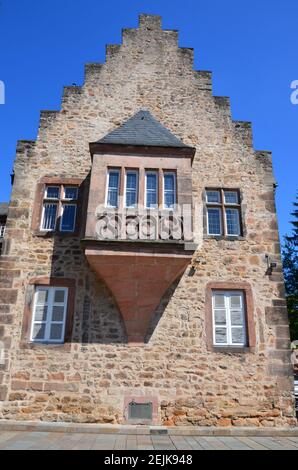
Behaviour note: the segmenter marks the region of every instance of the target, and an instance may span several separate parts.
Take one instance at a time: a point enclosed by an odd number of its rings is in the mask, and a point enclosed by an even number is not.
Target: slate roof
[[[129,119],[121,126],[108,134],[96,143],[144,146],[176,147],[189,147],[185,144],[155,119],[149,111],[145,110],[139,110],[134,116]]]
[[[8,208],[9,204],[7,203],[0,203],[0,216],[4,216],[8,214]]]

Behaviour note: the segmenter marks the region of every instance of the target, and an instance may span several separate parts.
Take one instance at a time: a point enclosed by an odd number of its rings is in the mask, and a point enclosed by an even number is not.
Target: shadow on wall
[[[80,189],[81,201],[77,218],[78,224],[75,236],[72,234],[54,235],[54,242],[51,263],[51,278],[64,280],[65,278],[73,280],[75,285],[74,294],[74,311],[70,326],[70,334],[66,338],[66,343],[90,344],[127,344],[127,335],[123,319],[113,295],[102,279],[94,272],[86,259],[81,241],[84,237],[86,223],[90,174],[81,185]],[[145,343],[149,343],[168,304],[181,278],[181,275],[165,293],[153,315],[145,339]]]

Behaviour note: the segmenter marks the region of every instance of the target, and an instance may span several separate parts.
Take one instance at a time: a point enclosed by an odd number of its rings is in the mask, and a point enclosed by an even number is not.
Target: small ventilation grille
[[[128,411],[129,415],[129,419],[137,419],[148,420],[152,420],[152,404],[151,402],[145,403],[137,403],[133,401],[129,404]]]

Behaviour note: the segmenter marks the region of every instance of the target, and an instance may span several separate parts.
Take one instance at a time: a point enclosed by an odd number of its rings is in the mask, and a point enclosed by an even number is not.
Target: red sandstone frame
[[[37,183],[32,216],[31,228],[34,232],[35,235],[44,236],[55,234],[59,233],[59,236],[67,237],[72,236],[78,236],[80,229],[79,223],[80,223],[83,212],[82,208],[84,201],[84,197],[82,187],[83,180],[78,178],[43,177]],[[44,231],[40,230],[45,189],[46,185],[53,185],[76,186],[79,188],[78,205],[76,217],[76,221],[75,228],[74,232],[61,232],[56,230],[52,232]]]
[[[253,351],[256,345],[255,323],[254,318],[254,307],[252,290],[250,284],[243,282],[209,282],[206,287],[205,312],[205,325],[207,349],[211,351],[220,351],[235,352],[248,350]],[[213,341],[213,326],[212,303],[212,290],[232,290],[230,291],[238,290],[243,291],[245,300],[246,325],[247,331],[247,347],[219,346],[214,346]]]
[[[30,280],[26,290],[26,299],[24,312],[21,338],[21,342],[20,346],[23,348],[44,347],[57,347],[67,349],[69,348],[72,337],[73,320],[75,303],[75,292],[76,282],[74,279],[64,278],[40,277],[42,278],[33,278]],[[64,343],[60,344],[38,343],[34,343],[30,342],[30,331],[32,319],[32,307],[34,295],[34,286],[64,287],[68,287],[68,297],[66,319]]]

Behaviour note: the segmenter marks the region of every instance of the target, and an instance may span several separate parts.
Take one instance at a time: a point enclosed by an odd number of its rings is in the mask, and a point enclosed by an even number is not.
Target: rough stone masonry
[[[15,175],[0,266],[0,339],[5,349],[5,363],[0,365],[0,415],[1,419],[96,423],[128,423],[126,408],[129,401],[153,402],[155,424],[213,426],[295,426],[292,369],[290,362],[289,334],[274,195],[274,182],[270,152],[253,150],[251,123],[231,120],[229,98],[212,96],[211,72],[193,70],[193,49],[178,47],[178,33],[174,30],[161,30],[161,17],[141,14],[138,29],[124,29],[122,45],[107,45],[105,63],[86,64],[84,85],[64,87],[61,111],[42,111],[37,141],[19,141],[14,166]],[[141,109],[146,109],[186,145],[196,148],[192,169],[192,198],[197,210],[195,224],[197,247],[187,268],[166,292],[154,314],[144,344],[128,343],[124,323],[113,294],[91,268],[85,256],[81,241],[85,231],[85,216],[91,167],[89,145],[123,124]],[[68,340],[63,344],[47,344],[30,342],[25,333],[32,317],[34,286],[53,279],[69,281],[72,311],[68,327]],[[244,289],[248,299],[250,342],[245,348],[215,348],[212,344],[210,317],[210,292],[214,289]],[[73,234],[46,234],[39,231],[36,205],[40,204],[40,186],[45,180],[59,184],[63,179],[71,182],[84,181],[79,230]],[[206,212],[204,194],[205,188],[238,188],[241,195],[242,237],[209,237],[206,233]],[[266,255],[278,265],[268,273]]]

